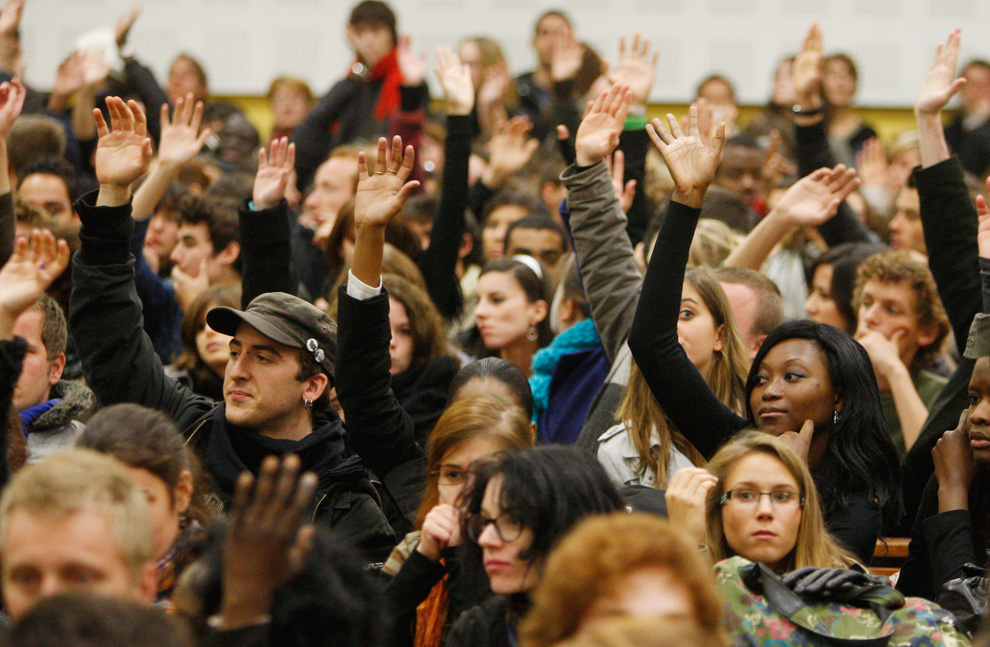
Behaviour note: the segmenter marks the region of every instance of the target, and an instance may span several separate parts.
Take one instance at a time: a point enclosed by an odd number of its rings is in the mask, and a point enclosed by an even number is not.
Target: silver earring
[[[530,341],[535,341],[538,339],[539,335],[537,330],[534,326],[530,326],[526,334],[527,339]]]
[[[839,416],[839,414],[837,410],[833,412],[833,425],[837,425]]]
[[[304,408],[307,409],[311,409],[313,405],[313,402],[307,399],[305,400],[304,401]]]

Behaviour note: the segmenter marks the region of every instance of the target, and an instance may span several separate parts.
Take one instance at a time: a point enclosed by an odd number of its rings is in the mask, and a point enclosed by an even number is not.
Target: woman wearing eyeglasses
[[[491,594],[484,573],[475,564],[465,563],[462,547],[462,525],[461,496],[478,464],[500,453],[521,451],[533,446],[533,429],[521,408],[504,396],[482,395],[454,401],[442,415],[430,436],[426,486],[417,516],[416,531],[411,533],[395,548],[381,571],[391,577],[385,589],[395,621],[395,637],[393,644],[420,647],[438,647],[452,624],[462,612],[489,598]]]
[[[578,521],[591,515],[608,513],[622,508],[621,499],[598,461],[592,456],[572,447],[558,446],[543,446],[520,453],[504,455],[497,463],[484,465],[476,471],[474,484],[466,496],[467,534],[481,552],[479,557],[487,574],[492,592],[497,596],[463,614],[452,628],[446,642],[447,647],[514,647],[517,643],[517,623],[530,607],[530,596],[539,582],[544,562],[551,549]]]
[[[807,464],[777,437],[751,430],[742,434],[720,448],[705,469],[685,468],[676,472],[666,495],[672,525],[689,530],[715,562],[737,555],[751,561],[763,563],[779,573],[806,567],[842,568],[853,564],[854,558],[839,546],[826,530],[816,488]]]

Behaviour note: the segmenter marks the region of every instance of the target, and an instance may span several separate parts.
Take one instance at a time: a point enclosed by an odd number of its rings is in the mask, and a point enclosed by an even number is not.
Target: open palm
[[[208,128],[199,133],[202,118],[203,108],[203,101],[196,101],[190,92],[186,97],[180,97],[176,102],[173,119],[169,118],[167,103],[162,106],[161,121],[161,134],[158,154],[160,163],[168,165],[181,165],[195,157],[201,151],[210,132]]]
[[[817,226],[827,221],[835,215],[839,205],[859,184],[855,169],[848,169],[841,164],[832,169],[820,169],[803,178],[787,190],[775,208],[785,213],[792,224],[796,226]]]
[[[119,97],[109,97],[106,101],[113,128],[112,133],[98,108],[94,112],[99,138],[95,156],[95,166],[97,178],[101,184],[120,186],[128,186],[146,172],[152,156],[151,141],[147,136],[147,128],[144,114],[136,102],[132,101],[126,104]]]
[[[702,140],[698,127],[698,107],[692,104],[689,111],[689,132],[685,135],[673,114],[666,115],[671,130],[667,130],[659,119],[654,119],[652,123],[647,125],[648,134],[662,155],[677,189],[682,192],[704,192],[712,180],[719,164],[725,139],[724,123],[719,125],[709,147]]]
[[[359,154],[359,181],[355,198],[354,215],[356,228],[367,226],[384,227],[401,209],[412,190],[419,186],[417,181],[406,182],[413,168],[414,151],[412,146],[407,146],[404,152],[401,138],[397,136],[393,139],[390,156],[385,138],[379,138],[378,151],[374,172],[369,172],[365,155]]]
[[[960,45],[960,29],[952,32],[944,45],[940,44],[937,49],[933,63],[925,78],[916,100],[915,107],[916,111],[922,113],[936,113],[943,109],[948,102],[962,87],[965,83],[965,79],[955,77]]]
[[[608,90],[601,93],[586,113],[579,126],[575,139],[575,148],[579,165],[586,166],[591,165],[611,154],[618,144],[631,103],[632,95],[628,87],[620,84],[615,84]]]
[[[16,316],[34,304],[51,284],[67,267],[69,259],[69,248],[64,240],[57,240],[50,231],[33,230],[30,244],[26,238],[18,238],[14,253],[8,261],[0,270],[0,308]]]

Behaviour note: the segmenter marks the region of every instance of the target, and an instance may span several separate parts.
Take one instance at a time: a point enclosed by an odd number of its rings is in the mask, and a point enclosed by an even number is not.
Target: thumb
[[[806,420],[803,424],[799,432],[799,436],[810,443],[812,437],[814,432],[814,424],[812,420]]]

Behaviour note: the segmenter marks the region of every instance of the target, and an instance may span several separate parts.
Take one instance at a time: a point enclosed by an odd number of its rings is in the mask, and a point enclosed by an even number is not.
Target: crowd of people
[[[620,39],[618,60],[609,63],[580,39],[567,13],[539,15],[531,38],[539,67],[514,79],[496,38],[476,36],[435,52],[439,97],[429,96],[427,63],[383,1],[363,0],[352,9],[345,33],[356,57],[348,74],[320,98],[298,77],[275,78],[268,95],[275,124],[269,144],[238,106],[211,98],[204,65],[186,53],[176,57],[162,88],[128,38],[140,10],[123,15],[114,32],[123,69],[110,70],[101,51],[75,51],[60,67],[50,93],[24,86],[19,23],[25,0],[5,0],[0,22],[0,207],[0,643],[14,645],[494,647],[830,644],[898,638],[897,646],[990,644],[983,632],[990,544],[990,269],[990,62],[959,63],[960,29],[939,46],[913,106],[917,127],[885,144],[855,110],[857,63],[845,53],[825,54],[823,30],[815,24],[776,71],[773,97],[753,120],[741,123],[731,80],[715,73],[702,81],[686,116],[647,117],[660,53],[639,33]],[[907,558],[891,568],[884,546],[910,537]],[[963,107],[951,121],[943,112],[958,93]]]

